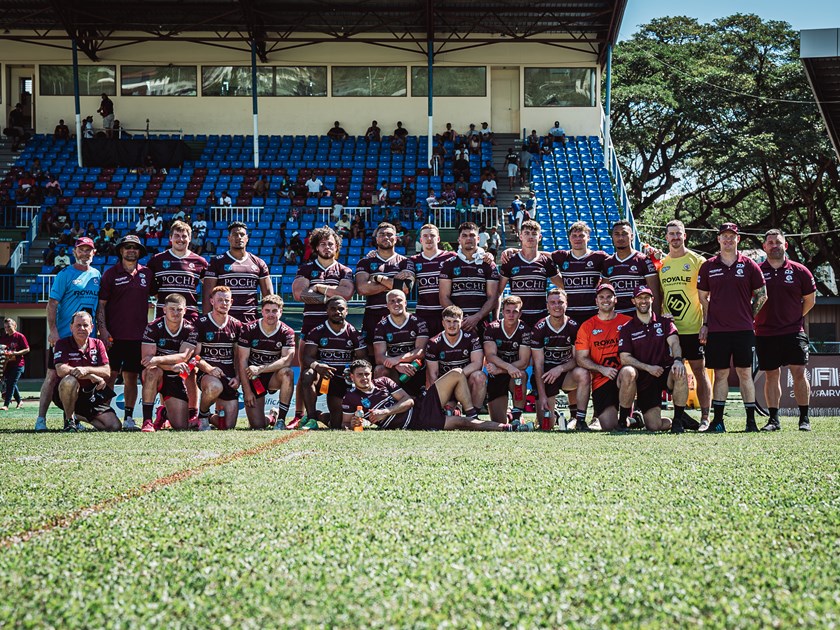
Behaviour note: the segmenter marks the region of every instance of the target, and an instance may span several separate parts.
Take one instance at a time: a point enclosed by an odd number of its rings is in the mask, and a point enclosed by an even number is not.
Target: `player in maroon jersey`
[[[159,394],[165,409],[167,418],[172,428],[178,430],[188,430],[191,416],[188,410],[188,400],[186,382],[189,371],[187,363],[193,356],[195,347],[190,340],[194,329],[191,323],[185,318],[186,302],[182,294],[171,293],[164,300],[164,315],[147,325],[143,337],[141,362],[143,366],[142,381],[143,432],[154,432],[163,427],[162,414],[157,425],[153,422],[154,405],[155,397]]]
[[[425,349],[429,340],[429,335],[424,322],[407,311],[407,302],[405,294],[399,290],[391,290],[386,296],[389,313],[376,327],[373,338],[376,361],[374,372],[375,378],[386,377],[399,380],[404,376],[402,386],[407,391],[415,395],[419,394],[425,382]],[[421,368],[415,367],[414,362],[421,363]]]
[[[203,310],[205,314],[211,312],[210,297],[215,286],[224,285],[231,289],[234,302],[230,310],[232,316],[244,323],[256,320],[258,316],[257,310],[260,292],[263,296],[274,293],[268,267],[262,259],[246,251],[248,240],[247,226],[241,222],[237,221],[229,224],[228,232],[229,251],[213,258],[205,274],[203,285]]]
[[[431,337],[435,336],[442,331],[442,324],[441,315],[443,308],[440,303],[439,292],[439,277],[442,264],[455,256],[454,252],[439,250],[440,235],[437,226],[429,223],[420,228],[420,240],[422,251],[409,259],[413,265],[417,286],[417,302],[414,314],[425,323]]]
[[[663,431],[670,430],[675,433],[683,433],[683,418],[688,395],[688,382],[677,330],[671,318],[657,316],[652,309],[653,294],[649,287],[643,285],[636,288],[633,300],[636,311],[634,317],[621,328],[619,340],[619,356],[622,366],[619,376],[619,426],[626,422],[635,400],[643,415],[645,427],[650,431]],[[661,417],[662,390],[673,393],[674,421]]]
[[[447,306],[442,313],[443,332],[439,334],[430,341],[426,348],[427,370],[426,383],[427,388],[441,376],[454,369],[461,369],[469,384],[474,406],[479,409],[483,407],[487,390],[487,377],[483,371],[484,355],[479,334],[463,330],[463,312],[458,306]]]
[[[285,419],[289,409],[294,380],[291,367],[295,353],[295,337],[293,329],[280,320],[283,308],[283,300],[279,295],[272,294],[263,296],[261,310],[262,318],[243,326],[237,347],[237,360],[246,413],[251,429],[263,429],[268,427],[265,411],[265,394],[280,391],[277,417],[275,427],[279,429],[285,428]]]
[[[90,336],[93,329],[92,318],[86,311],[78,311],[71,318],[71,336],[60,339],[54,346],[54,359],[56,372],[59,379],[53,393],[53,402],[64,411],[64,431],[73,432],[78,430],[77,420],[81,419],[91,423],[96,429],[106,431],[119,431],[121,427],[120,421],[101,392],[106,388],[110,370],[106,348],[102,341]]]
[[[201,394],[198,418],[199,422],[199,430],[209,430],[211,424],[220,429],[234,429],[238,418],[239,380],[236,370],[235,348],[241,333],[242,323],[228,313],[232,308],[233,299],[231,290],[227,286],[221,285],[214,288],[210,297],[211,312],[199,318],[195,325],[193,334],[189,341],[196,346],[196,354],[201,357],[197,364],[198,374],[197,381]],[[211,415],[210,409],[214,402],[219,413]]]
[[[567,250],[557,250],[551,255],[563,279],[563,287],[568,297],[567,315],[579,323],[582,323],[599,312],[595,298],[597,285],[600,281],[604,262],[608,257],[606,253],[600,250],[594,251],[589,249],[590,227],[582,220],[569,225],[568,236],[571,248]]]
[[[491,419],[500,423],[507,417],[508,403],[508,393],[513,394],[514,407],[511,416],[518,421],[524,411],[524,397],[517,398],[515,386],[515,378],[520,380],[519,386],[523,394],[527,387],[527,369],[531,362],[530,329],[520,319],[522,308],[522,299],[514,295],[510,295],[502,299],[501,306],[502,319],[490,323],[485,329],[483,337],[483,348],[486,368],[489,375],[487,389],[488,407]]]
[[[654,309],[658,311],[661,304],[661,293],[657,269],[649,258],[642,253],[632,248],[633,238],[633,231],[629,222],[625,220],[619,220],[612,227],[612,239],[615,250],[614,254],[606,258],[603,263],[602,277],[615,288],[617,300],[616,313],[631,315],[636,311],[631,301],[635,290],[640,284],[649,286],[654,297]]]

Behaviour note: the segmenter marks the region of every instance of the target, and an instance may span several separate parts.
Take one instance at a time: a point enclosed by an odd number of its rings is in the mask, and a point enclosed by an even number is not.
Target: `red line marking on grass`
[[[307,433],[296,431],[250,448],[214,458],[194,467],[177,472],[130,489],[118,495],[89,506],[80,508],[62,515],[56,515],[40,525],[20,533],[0,539],[0,549],[6,549],[14,545],[26,542],[33,538],[57,529],[65,528],[77,521],[130,500],[150,494],[160,489],[180,482],[202,473],[211,468],[233,462],[243,458],[259,454]]]

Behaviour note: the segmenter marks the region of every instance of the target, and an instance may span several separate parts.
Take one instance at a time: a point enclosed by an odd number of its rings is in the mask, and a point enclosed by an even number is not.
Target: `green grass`
[[[433,434],[386,432],[305,434],[255,455],[205,469],[202,473],[149,494],[132,498],[21,543],[0,547],[0,627],[396,627],[688,626],[743,627],[796,624],[823,627],[840,625],[840,478],[837,471],[840,428],[836,419],[815,418],[812,434],[799,433],[789,418],[782,433],[717,435]],[[30,426],[31,411],[0,415],[0,541],[61,515],[106,500],[152,480],[273,439],[278,433],[240,431],[208,434],[40,434],[13,432]],[[730,428],[742,429],[742,419],[731,419]]]

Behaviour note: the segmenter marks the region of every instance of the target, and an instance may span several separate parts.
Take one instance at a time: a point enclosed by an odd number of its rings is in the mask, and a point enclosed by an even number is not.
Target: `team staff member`
[[[619,427],[618,418],[619,394],[617,380],[621,366],[618,353],[618,345],[622,326],[630,321],[631,317],[616,312],[616,291],[609,283],[603,283],[597,288],[596,299],[599,313],[582,324],[578,331],[575,344],[577,364],[591,372],[592,390],[591,394],[594,412],[602,431],[626,430],[626,423]]]
[[[428,389],[441,376],[454,369],[460,369],[467,379],[472,395],[472,403],[478,410],[483,406],[487,390],[487,378],[483,371],[484,357],[480,338],[478,334],[463,329],[463,312],[458,306],[447,306],[442,313],[443,332],[432,339],[427,346],[426,351],[427,366],[426,385]]]
[[[786,255],[787,243],[784,235],[779,229],[771,229],[765,235],[763,246],[767,258],[760,266],[766,284],[767,294],[767,305],[757,313],[755,320],[756,346],[759,368],[765,371],[764,391],[770,415],[769,421],[761,430],[776,431],[781,429],[778,413],[781,399],[780,366],[788,366],[793,379],[794,396],[799,407],[799,430],[810,431],[809,411],[810,385],[805,372],[809,357],[809,341],[804,329],[804,317],[815,305],[816,289],[814,277],[805,266],[790,260]]]
[[[7,317],[4,321],[4,335],[0,336],[0,342],[5,348],[5,355],[0,359],[5,362],[3,373],[6,388],[4,403],[0,410],[4,411],[8,409],[14,397],[16,403],[16,408],[21,408],[22,400],[18,386],[18,382],[25,369],[25,355],[30,352],[28,341],[24,335],[16,330],[17,325],[14,319]]]
[[[376,362],[374,373],[375,378],[386,377],[399,380],[403,374],[406,378],[401,387],[413,395],[419,394],[425,382],[425,367],[418,368],[413,365],[414,361],[422,364],[425,360],[425,350],[429,340],[429,334],[423,321],[407,311],[406,295],[400,290],[391,290],[386,296],[389,313],[376,327],[373,339]]]
[[[188,410],[186,378],[180,375],[188,373],[188,363],[195,351],[193,325],[186,319],[187,305],[183,295],[171,293],[164,300],[163,315],[146,326],[142,342],[142,385],[143,432],[155,432],[163,427],[163,413],[159,414],[157,423],[153,419],[155,398],[159,393],[171,427],[176,430],[189,429],[191,416]]]
[[[523,394],[527,386],[527,369],[531,362],[530,329],[521,321],[522,299],[514,295],[504,297],[501,304],[501,319],[490,323],[484,331],[483,346],[486,367],[488,374],[487,389],[488,407],[491,419],[500,423],[507,417],[508,401],[508,393],[514,394],[512,416],[514,420],[519,420],[524,410],[524,398],[520,400],[515,394],[514,379],[520,379]]]
[[[630,222],[621,219],[612,226],[612,237],[615,253],[604,260],[602,275],[605,281],[611,284],[615,288],[617,300],[616,311],[622,314],[632,315],[635,311],[632,300],[635,289],[642,284],[650,287],[654,297],[655,308],[659,309],[660,299],[660,289],[657,271],[651,260],[640,252],[632,248],[634,234]]]
[[[91,336],[93,328],[93,319],[87,311],[77,311],[71,318],[71,335],[57,341],[54,348],[55,369],[59,380],[53,392],[53,401],[64,411],[64,432],[74,432],[78,430],[78,420],[85,420],[99,430],[106,431],[119,431],[121,427],[119,420],[109,404],[107,399],[99,393],[106,388],[106,381],[110,374],[107,352],[102,341]]]
[[[48,341],[50,348],[47,374],[41,388],[38,415],[35,425],[35,431],[47,431],[46,414],[58,380],[53,359],[53,349],[60,338],[70,337],[71,333],[71,323],[75,313],[83,309],[93,317],[97,307],[101,273],[91,266],[95,252],[93,240],[87,237],[83,237],[76,240],[74,249],[75,263],[59,272],[53,282],[47,307]]]
[[[138,262],[146,253],[145,247],[137,236],[129,234],[121,239],[117,249],[120,260],[103,274],[99,292],[99,307],[97,313],[99,334],[108,349],[111,374],[108,380],[108,386],[113,387],[118,375],[122,373],[124,384],[124,398],[125,404],[123,430],[139,430],[132,417],[138,394],[138,377],[141,371],[141,346],[144,332],[148,323],[149,296],[153,294],[153,272]]]
[[[682,355],[688,362],[694,375],[698,400],[701,411],[701,423],[694,427],[694,421],[687,416],[684,417],[685,428],[705,430],[708,426],[711,401],[711,384],[705,368],[705,356],[704,347],[699,341],[699,334],[703,321],[703,313],[698,294],[697,281],[700,267],[706,259],[685,247],[686,235],[684,224],[676,219],[667,223],[665,236],[669,249],[668,254],[663,258],[659,276],[663,297],[662,313],[671,317],[678,332]]]
[[[704,315],[704,323],[699,332],[700,343],[706,343],[706,365],[714,371],[714,381],[712,407],[713,419],[708,431],[725,432],[723,416],[728,389],[728,381],[731,361],[735,367],[747,416],[746,432],[758,431],[755,421],[755,389],[751,371],[755,341],[753,321],[767,300],[765,281],[759,266],[749,258],[739,253],[738,246],[740,239],[738,226],[734,223],[724,223],[719,230],[720,253],[701,264],[698,277],[699,296]]]
[[[685,431],[683,421],[688,394],[688,387],[685,368],[677,330],[671,319],[656,316],[652,308],[653,295],[649,287],[642,285],[635,290],[633,301],[636,308],[635,316],[621,328],[619,340],[619,355],[622,366],[619,379],[619,425],[625,424],[638,395],[638,406],[643,415],[645,427],[651,431],[664,431],[669,429],[676,434]],[[673,393],[674,411],[673,421],[661,417],[661,398],[663,389]]]

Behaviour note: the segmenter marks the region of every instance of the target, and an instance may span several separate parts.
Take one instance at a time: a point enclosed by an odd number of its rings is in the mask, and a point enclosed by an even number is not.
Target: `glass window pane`
[[[195,66],[121,66],[121,96],[197,96],[197,71]]]
[[[406,67],[363,66],[365,67],[335,66],[332,69],[332,95],[337,97],[344,96],[406,96]]]
[[[103,93],[112,96],[116,96],[116,66],[107,65],[101,66],[79,66],[79,91],[81,96],[98,96]],[[44,96],[66,96],[74,94],[73,81],[73,65],[39,65],[40,94]]]
[[[435,97],[486,97],[486,67],[435,67],[433,71],[434,93]],[[428,67],[414,66],[412,70],[412,96],[419,97],[428,97]]]
[[[304,96],[327,97],[327,68],[323,66],[303,66],[301,67],[275,67],[275,81],[274,96]]]
[[[202,66],[202,96],[251,96],[251,68],[247,66]]]
[[[525,107],[595,107],[594,80],[594,71],[590,68],[525,68],[524,78],[525,88]]]

